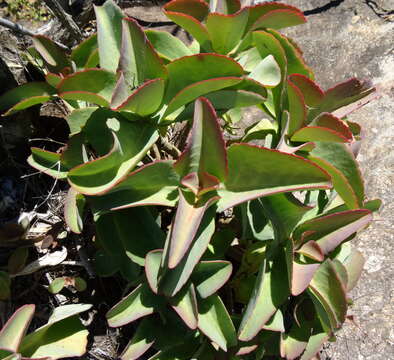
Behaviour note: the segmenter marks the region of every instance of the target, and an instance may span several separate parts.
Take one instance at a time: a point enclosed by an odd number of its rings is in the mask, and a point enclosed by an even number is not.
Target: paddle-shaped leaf
[[[316,84],[310,79],[304,75],[298,74],[292,74],[289,78],[292,83],[301,91],[304,97],[305,102],[308,107],[317,107],[321,102],[324,96],[324,91]]]
[[[229,175],[222,188],[217,192],[221,198],[218,203],[218,210],[222,211],[232,206],[258,197],[293,191],[299,189],[330,188],[330,179],[328,174],[319,167],[308,161],[300,157],[265,148],[243,144],[233,144],[228,149]]]
[[[218,295],[213,295],[199,302],[198,325],[199,330],[207,336],[212,341],[218,345],[223,351],[227,351],[227,349],[236,345],[237,344],[235,328],[229,315],[221,299]]]
[[[198,320],[197,315],[198,317],[197,310],[197,302],[195,290],[193,284],[191,284],[190,287],[186,287],[174,297],[170,299],[170,304],[176,312],[181,318],[188,327],[193,330],[197,328]]]
[[[331,142],[347,143],[350,140],[346,138],[339,133],[331,129],[315,126],[308,126],[300,129],[293,133],[292,138],[291,136],[291,141],[298,142],[318,141]]]
[[[255,80],[267,87],[274,87],[278,85],[281,80],[281,70],[275,59],[273,55],[269,55],[262,60],[261,60],[249,75],[250,78]]]
[[[61,154],[47,151],[43,150],[39,148],[31,148],[32,153],[27,160],[27,161],[31,166],[40,171],[57,179],[62,179],[66,177],[68,169],[61,164]]]
[[[365,260],[361,252],[355,249],[352,249],[350,254],[346,258],[343,262],[344,267],[345,266],[348,277],[347,286],[347,291],[350,291],[356,286],[357,282],[361,275],[365,261]]]
[[[208,15],[209,8],[206,2],[202,0],[173,0],[166,4],[164,8],[166,11],[170,11],[189,15],[200,21],[201,21]]]
[[[73,49],[70,58],[75,64],[78,70],[79,69],[96,67],[99,63],[93,64],[94,58],[98,60],[98,45],[97,34],[94,34],[89,37],[83,41],[77,46]]]
[[[346,124],[341,120],[333,115],[329,113],[323,113],[320,115],[312,121],[311,125],[314,126],[322,127],[328,129],[329,129],[338,133],[348,141],[352,141],[354,139],[351,131],[348,125]]]
[[[85,204],[85,200],[84,195],[79,194],[75,189],[71,188],[68,192],[65,200],[64,209],[64,214],[65,220],[71,231],[75,233],[80,234],[83,228],[83,221],[82,217]]]
[[[293,135],[297,130],[303,127],[306,119],[307,113],[305,102],[303,95],[299,89],[290,81],[288,81],[287,91],[288,97],[288,104],[289,102],[288,108],[290,116],[290,119],[287,132],[289,135]]]

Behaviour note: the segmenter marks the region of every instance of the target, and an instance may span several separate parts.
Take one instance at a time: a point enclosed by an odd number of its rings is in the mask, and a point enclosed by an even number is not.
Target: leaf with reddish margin
[[[192,281],[195,285],[198,293],[201,298],[207,298],[215,293],[227,282],[231,275],[232,271],[232,265],[230,262],[217,260],[218,261],[202,261],[198,264],[193,272]]]
[[[306,19],[302,12],[286,9],[278,9],[269,12],[257,19],[252,26],[252,30],[256,30],[261,28],[265,28],[280,29],[298,25],[306,23]]]
[[[108,311],[106,315],[109,327],[119,327],[125,325],[145,316],[152,314],[160,305],[159,298],[151,292],[147,284],[143,283],[136,288]]]
[[[332,112],[340,108],[355,102],[373,93],[376,89],[367,82],[363,82],[355,78],[353,78],[331,88],[326,91],[323,99],[321,103],[318,108],[310,111],[308,115],[308,121],[310,122],[323,112]]]
[[[322,306],[328,317],[332,330],[339,328],[345,320],[347,309],[347,301],[345,289],[337,272],[333,263],[329,258],[323,263],[322,263],[314,275],[309,287],[309,293],[314,303],[316,302]],[[316,307],[316,310],[319,311],[320,307]]]
[[[350,291],[356,286],[357,282],[361,275],[365,261],[365,260],[361,252],[355,249],[352,249],[351,252],[348,257],[347,256],[343,262],[344,267],[345,266],[348,275],[347,290],[348,291]]]
[[[173,161],[158,161],[144,166],[129,174],[126,178],[104,195],[98,196],[91,199],[94,209],[99,212],[111,210],[118,210],[130,207],[150,205],[158,205],[171,207],[175,205],[178,199],[178,190],[180,178],[173,168]]]
[[[113,113],[108,111],[108,116],[105,120],[107,126],[112,126],[108,130],[113,139],[113,145],[109,153],[94,160],[78,166],[70,170],[67,177],[71,186],[81,193],[87,195],[100,195],[108,191],[124,179],[145,155],[150,148],[156,141],[158,137],[156,128],[149,124],[131,122],[122,118],[112,118]]]
[[[156,294],[158,293],[158,285],[159,273],[162,260],[163,250],[161,249],[157,249],[149,252],[147,254],[145,258],[145,272],[148,283],[152,291]]]
[[[330,336],[326,333],[321,330],[322,329],[317,330],[314,328],[304,352],[301,357],[300,360],[309,360],[313,358],[319,351],[323,344],[327,342]]]
[[[219,122],[214,109],[209,101],[203,97],[195,101],[193,126],[188,139],[186,148],[174,165],[175,170],[183,177],[192,173],[196,173],[199,177],[199,189],[204,189],[205,187],[203,174],[208,174],[215,177],[220,181],[224,181],[227,176],[227,158],[224,139]]]
[[[214,51],[221,54],[227,54],[237,46],[243,36],[248,19],[248,8],[244,8],[233,15],[227,15],[216,13],[210,13],[207,18],[206,27],[212,42],[212,46]]]
[[[59,96],[65,99],[80,100],[96,103],[103,106],[108,106],[112,96],[112,94],[116,84],[116,75],[104,69],[86,69],[72,74],[66,77],[58,84],[57,89],[59,93]]]
[[[146,82],[137,89],[121,104],[113,110],[116,111],[130,111],[140,116],[147,116],[155,112],[159,107],[162,101],[164,94],[165,87],[165,83],[163,79],[154,79]]]
[[[0,332],[0,349],[5,349],[10,351],[17,352],[20,344],[28,328],[33,316],[35,309],[35,304],[28,304],[30,305],[25,305],[16,310],[3,327]]]
[[[45,75],[45,79],[48,84],[53,87],[56,88],[58,84],[62,81],[63,77],[59,75],[52,73],[48,73]]]
[[[313,163],[295,155],[285,153],[275,150],[244,144],[234,144],[229,147],[227,152],[229,167],[229,175],[222,188],[217,191],[221,198],[218,203],[218,210],[223,211],[228,208],[233,206],[258,197],[304,189],[323,189],[331,187],[330,178],[328,174],[322,169]]]
[[[309,285],[315,273],[320,266],[320,263],[311,263],[309,264],[301,263],[297,261],[293,261],[291,267],[291,294],[294,296],[300,295]]]
[[[247,306],[244,312],[238,332],[238,338],[242,341],[248,341],[254,338],[271,318],[277,310],[288,297],[289,291],[286,272],[283,269],[285,265],[280,254],[273,262],[269,262],[265,259],[262,263],[256,280],[254,289]],[[274,288],[273,284],[278,284]]]
[[[349,141],[354,140],[353,135],[348,125],[347,125],[341,120],[333,115],[329,113],[323,113],[320,115],[311,122],[311,125],[314,126],[324,127],[325,128],[330,129],[340,134]]]
[[[212,51],[212,47],[210,37],[206,28],[201,22],[197,20],[193,17],[188,15],[176,12],[170,11],[165,11],[165,15],[171,20],[181,27],[193,36],[197,41],[200,45],[201,49],[208,51]]]
[[[302,240],[304,242],[314,239],[326,256],[328,254],[353,234],[366,226],[372,219],[372,213],[366,209],[360,209],[358,210],[349,210],[319,217],[305,222],[297,227],[294,232],[293,235],[297,246],[301,245]],[[307,231],[309,235],[303,236]]]
[[[87,66],[92,55],[98,49],[98,45],[97,34],[93,34],[76,46],[72,51],[70,58],[76,65],[77,69],[81,69],[90,67],[92,66]]]
[[[194,269],[207,249],[209,242],[215,230],[215,220],[216,208],[213,204],[205,213],[197,233],[194,239],[189,252],[183,258],[178,266],[173,269],[167,269],[166,265],[168,249],[169,245],[167,240],[164,252],[164,266],[162,267],[163,273],[159,283],[159,291],[161,291],[168,296],[174,296],[186,283],[189,279]]]
[[[177,209],[172,227],[171,228],[169,237],[168,254],[166,265],[170,269],[174,269],[186,255],[195,237],[199,228],[205,212],[217,198],[211,198],[202,205],[191,204],[186,198],[181,190],[179,192],[179,199]]]
[[[268,95],[267,92],[266,88],[259,82],[253,79],[246,77],[244,77],[241,82],[228,88],[227,90],[242,90],[256,93],[265,99],[266,99]]]
[[[272,11],[281,10],[285,10],[293,13],[297,13],[301,17],[303,17],[303,13],[298,8],[285,4],[277,2],[266,2],[253,6],[248,7],[250,13],[248,22],[247,31],[254,25],[257,20]]]
[[[118,67],[120,55],[122,30],[122,20],[124,17],[122,10],[115,4],[113,0],[108,0],[101,6],[96,6],[94,7],[97,23],[97,39],[99,52],[100,66],[102,68],[115,73]]]
[[[32,83],[27,83],[10,90],[1,96],[0,97],[0,111],[10,109],[3,115],[7,116],[13,113],[27,108],[34,105],[46,102],[50,99],[52,95],[56,93],[56,89],[44,82],[30,82]]]
[[[172,0],[164,6],[164,10],[174,12],[185,14],[191,16],[200,21],[204,20],[208,14],[209,10],[209,6],[205,1],[201,0]]]
[[[122,20],[122,41],[119,65],[119,69],[123,73],[126,84],[131,88],[138,86],[149,80],[158,78],[163,79],[167,79],[167,71],[162,61],[147,38],[143,30],[134,19],[127,18]]]
[[[191,284],[190,287],[186,287],[174,297],[169,300],[170,304],[183,321],[189,328],[193,330],[197,328],[198,322],[198,317],[197,302],[195,290],[193,284]]]
[[[235,13],[240,10],[242,5],[241,4],[240,0],[216,0],[218,1],[214,1],[210,2],[210,9],[211,13],[215,12],[228,15],[228,14],[232,14]]]
[[[65,51],[58,45],[46,36],[41,35],[37,35],[32,38],[33,44],[35,48],[45,61],[52,72],[59,73],[63,71],[66,67],[71,67],[71,64],[66,55]]]
[[[281,337],[280,347],[281,355],[284,359],[291,360],[298,359],[299,357],[304,351],[307,345],[310,335],[311,330],[311,326],[307,323],[303,324],[299,327],[295,322],[287,333],[283,333]]]
[[[339,133],[333,130],[324,127],[316,126],[307,126],[300,129],[294,132],[291,138],[291,141],[296,142],[322,141],[327,142],[333,142],[346,143],[350,141],[350,140],[346,138]]]
[[[70,188],[66,196],[64,204],[64,213],[65,221],[70,230],[76,234],[80,234],[83,228],[83,223],[82,216],[86,200],[85,197],[72,188]]]
[[[301,92],[291,81],[288,81],[287,85],[287,93],[288,97],[289,109],[290,118],[287,132],[290,136],[295,134],[294,133],[298,130],[304,126],[307,114],[307,111],[303,94]]]
[[[327,171],[332,178],[334,188],[350,209],[354,209],[362,207],[364,196],[364,185],[358,165],[353,155],[350,150],[345,144],[328,142],[315,142],[316,146],[309,154],[308,159],[315,163]]]
[[[291,74],[289,78],[292,83],[297,86],[297,87],[302,93],[304,97],[306,105],[309,107],[315,107],[319,106],[324,97],[324,91],[315,83],[310,79],[304,75],[298,74]]]
[[[199,302],[198,327],[200,331],[204,334],[212,341],[218,345],[222,350],[226,352],[228,348],[235,346],[237,342],[235,329],[231,319],[221,299],[218,295],[214,295]]]
[[[30,166],[44,173],[57,179],[62,179],[66,178],[69,169],[64,167],[61,163],[61,154],[47,151],[40,148],[35,148],[31,148],[32,153],[27,160]]]
[[[320,262],[324,260],[324,253],[322,249],[317,242],[313,240],[309,240],[300,247],[297,251],[297,253],[299,253],[315,261],[316,261]]]

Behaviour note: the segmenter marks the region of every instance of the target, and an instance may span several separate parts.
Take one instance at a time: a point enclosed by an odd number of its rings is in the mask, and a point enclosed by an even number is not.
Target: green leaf
[[[52,73],[48,73],[45,75],[45,79],[48,84],[53,87],[56,88],[58,84],[62,81],[63,77],[59,75]]]
[[[150,205],[175,206],[178,199],[178,188],[180,181],[179,175],[175,172],[172,161],[158,161],[144,166],[129,174],[126,178],[104,195],[98,196],[91,199],[91,200],[96,211],[117,210],[135,206]]]
[[[306,119],[307,111],[303,95],[301,92],[292,82],[288,81],[287,91],[288,97],[289,106],[288,108],[290,116],[290,120],[287,133],[290,135],[292,135],[299,129],[303,127]]]
[[[343,262],[344,267],[345,266],[347,273],[348,277],[347,288],[348,293],[350,291],[356,286],[357,282],[361,275],[365,261],[365,260],[361,252],[355,249],[352,249],[350,254],[346,258]]]
[[[227,54],[236,47],[243,36],[248,19],[249,9],[244,7],[242,10],[232,15],[226,15],[215,12],[210,13],[207,18],[206,27],[212,42],[212,46],[214,51],[220,54]]]
[[[130,111],[140,116],[147,116],[153,113],[158,109],[161,104],[164,94],[165,87],[165,83],[163,79],[154,79],[146,82],[137,89],[121,104],[112,110],[119,111]]]
[[[314,302],[320,303],[327,315],[332,329],[336,329],[340,327],[345,320],[347,309],[347,302],[345,288],[331,260],[327,259],[319,268],[314,275],[309,287],[309,293]]]
[[[61,154],[47,151],[43,150],[39,148],[31,148],[32,153],[27,160],[29,165],[40,171],[57,179],[64,179],[67,175],[68,169],[61,165]]]
[[[83,220],[82,218],[86,200],[85,197],[72,188],[70,188],[66,196],[64,207],[64,217],[67,225],[73,233],[81,234],[83,227]]]
[[[257,19],[257,21],[253,23],[252,30],[264,28],[280,29],[284,28],[298,25],[306,23],[306,19],[302,12],[298,10],[288,9],[279,9],[273,10],[268,12]]]
[[[262,84],[266,87],[275,87],[280,83],[281,79],[281,70],[275,59],[273,55],[269,55],[262,60],[261,60],[249,75],[249,77],[257,81]]]
[[[334,188],[350,209],[361,208],[364,198],[364,187],[359,168],[354,156],[345,144],[328,142],[315,142],[316,146],[310,153],[308,157],[309,159],[327,171],[332,178]]]
[[[324,92],[321,88],[305,75],[297,74],[291,74],[289,78],[292,83],[300,90],[304,97],[305,102],[307,106],[313,108],[319,106],[321,102],[324,97]]]
[[[106,317],[110,327],[119,327],[125,325],[138,319],[153,313],[158,304],[158,299],[149,289],[148,285],[145,283],[140,285],[107,312]]]
[[[18,351],[19,347],[32,319],[35,309],[35,305],[29,304],[21,307],[11,316],[3,327],[0,332],[0,348],[16,352]]]
[[[354,140],[354,138],[352,133],[348,125],[343,121],[333,115],[329,113],[323,113],[320,115],[312,121],[311,125],[316,126],[322,127],[328,129],[329,129],[338,133],[348,141],[350,141]]]
[[[56,93],[56,90],[51,86],[45,82],[33,82],[24,84],[13,89],[0,96],[0,111],[8,110],[4,115],[8,116],[13,113],[27,108],[34,105],[46,102],[50,99],[52,95]]]
[[[238,338],[242,341],[248,341],[254,338],[258,333],[268,322],[282,303],[286,300],[289,295],[289,291],[287,278],[287,274],[283,269],[284,263],[279,255],[273,262],[263,261],[258,274],[253,292],[243,316],[238,332]]]
[[[218,0],[210,2],[210,11],[211,13],[215,12],[217,13],[226,14],[226,15],[235,13],[241,9],[241,2],[237,0]]]
[[[115,73],[118,67],[120,54],[122,31],[122,20],[124,15],[119,7],[115,4],[113,0],[108,0],[101,6],[95,6],[95,10],[97,25],[97,38],[100,62],[100,67],[109,71]]]
[[[198,325],[199,330],[207,336],[212,341],[218,345],[225,352],[230,348],[237,344],[236,334],[234,326],[228,313],[220,297],[216,295],[213,295],[199,302]]]
[[[299,359],[298,358],[304,351],[307,346],[310,335],[311,328],[308,323],[304,323],[299,326],[294,323],[289,332],[285,334],[282,334],[280,348],[281,346],[281,356],[289,360]]]
[[[105,252],[101,251],[97,251],[95,255],[94,256],[93,262],[94,268],[97,274],[98,275],[102,277],[106,277],[114,275],[119,269],[119,260],[117,256],[112,256],[109,254]]]
[[[207,2],[196,0],[189,0],[185,1],[181,0],[173,0],[165,5],[164,8],[165,11],[170,11],[189,15],[200,21],[204,20],[204,18],[208,15],[209,9]]]
[[[66,118],[66,120],[69,126],[70,130],[70,136],[80,132],[89,119],[94,113],[98,108],[99,107],[83,107],[85,108],[78,109],[74,109]]]
[[[196,289],[201,298],[206,298],[214,294],[227,282],[231,275],[232,271],[232,264],[227,261],[202,261],[198,264],[193,272],[192,280],[196,287]]]
[[[291,141],[298,142],[319,141],[330,142],[334,142],[345,143],[350,141],[346,138],[339,133],[333,130],[327,128],[315,126],[308,126],[300,129],[293,133],[292,138],[291,136]]]
[[[87,284],[85,280],[83,278],[79,277],[75,277],[74,282],[74,286],[77,291],[82,292],[86,290],[87,288]]]
[[[3,271],[0,271],[0,300],[6,300],[10,297],[11,293],[10,284],[11,286],[11,281],[10,277],[8,273]]]
[[[91,65],[90,63],[93,53],[98,49],[98,45],[97,34],[93,34],[76,46],[72,51],[70,58],[75,64],[78,69],[88,68],[97,66],[98,63],[91,66],[86,65]]]
[[[72,187],[83,194],[90,195],[99,195],[106,192],[123,180],[145,155],[150,148],[156,141],[158,137],[157,131],[153,125],[135,122],[131,122],[113,113],[102,110],[100,119],[95,118],[96,127],[99,120],[108,127],[106,138],[112,134],[113,142],[112,148],[108,154],[74,168],[68,174],[68,180]]]
[[[72,100],[81,100],[97,104],[108,108],[116,82],[116,75],[104,69],[87,69],[72,74],[64,78],[59,84],[57,88],[59,93],[59,96],[65,99]]]
[[[158,54],[163,58],[169,61],[172,61],[178,58],[185,56],[189,56],[193,54],[191,50],[178,38],[165,31],[153,30],[148,30],[144,31],[147,37]]]
[[[156,294],[158,293],[158,285],[159,273],[162,260],[163,250],[159,249],[156,249],[151,251],[147,253],[145,260],[145,272],[148,283],[152,291]]]
[[[283,333],[285,332],[284,318],[282,312],[279,308],[271,318],[263,327],[264,330],[275,331]]]
[[[304,189],[330,188],[330,179],[327,173],[319,167],[312,163],[300,157],[278,151],[245,144],[233,144],[228,149],[229,174],[223,188],[219,189],[218,193],[221,198],[218,203],[218,210],[222,211],[232,206],[258,197]]]
[[[174,297],[170,299],[170,304],[183,321],[189,328],[193,330],[197,328],[198,323],[197,302],[195,290],[193,284],[191,284],[190,287],[186,287]]]
[[[309,360],[313,358],[319,351],[323,344],[327,342],[330,336],[326,333],[321,331],[321,332],[314,330],[313,334],[310,337],[307,345],[305,350],[300,359],[301,360]]]
[[[142,84],[148,80],[157,78],[166,79],[167,77],[167,72],[160,58],[147,38],[143,30],[134,19],[124,18],[122,24],[122,44],[120,56],[119,69],[123,72],[124,78],[126,83],[131,89]]]
[[[64,288],[65,284],[65,278],[63,277],[58,277],[60,278],[55,278],[51,283],[48,288],[48,291],[53,294],[57,294],[58,293]]]
[[[22,270],[25,266],[29,253],[29,251],[27,247],[20,247],[16,249],[15,249],[12,253],[8,260],[8,270],[10,274],[16,274]]]

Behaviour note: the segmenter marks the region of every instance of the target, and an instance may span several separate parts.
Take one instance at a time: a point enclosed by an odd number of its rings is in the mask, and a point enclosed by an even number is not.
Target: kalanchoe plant
[[[154,30],[143,31],[135,21],[124,17],[120,9],[110,0],[96,9],[98,32],[67,54],[47,38],[37,35],[29,55],[43,65],[46,82],[31,83],[12,90],[0,98],[0,105],[8,114],[58,97],[69,106],[70,137],[66,148],[57,153],[33,147],[29,161],[33,167],[55,178],[68,180],[70,187],[65,204],[65,218],[70,229],[77,234],[83,230],[84,211],[92,211],[96,229],[95,271],[102,276],[112,276],[119,271],[134,289],[107,313],[108,325],[116,328],[138,320],[135,333],[121,355],[122,360],[141,358],[152,352],[150,359],[311,359],[344,323],[349,302],[347,293],[354,287],[362,270],[364,260],[360,252],[351,248],[348,241],[369,224],[381,202],[366,200],[362,178],[355,156],[360,138],[360,127],[345,117],[376,89],[354,78],[324,92],[313,80],[313,72],[305,63],[295,42],[276,30],[306,22],[302,11],[275,1],[242,8],[237,0],[173,0],[163,8],[166,15],[192,35],[195,41],[188,46],[168,33]],[[258,107],[267,116],[226,142],[226,131],[239,119],[240,107]],[[189,123],[189,134],[183,153],[168,150],[166,134],[181,120]]]
[[[90,309],[91,305],[84,304],[66,305],[55,308],[49,319],[47,324],[26,335],[29,326],[34,314],[35,309],[35,305],[32,304],[23,306],[16,311],[0,331],[0,359],[4,360],[33,359],[57,359],[75,356],[82,356],[86,350],[88,332],[82,324],[77,315],[80,313]]]

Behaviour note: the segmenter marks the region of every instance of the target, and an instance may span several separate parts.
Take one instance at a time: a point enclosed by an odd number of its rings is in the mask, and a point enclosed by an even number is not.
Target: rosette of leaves
[[[349,241],[370,222],[380,203],[366,200],[362,178],[355,158],[360,138],[360,126],[346,119],[375,89],[353,78],[324,92],[313,80],[313,72],[305,63],[300,50],[293,40],[279,33],[278,29],[303,23],[305,19],[300,10],[274,1],[244,8],[236,1],[173,0],[164,7],[165,14],[196,38],[189,46],[166,32],[143,30],[132,20],[124,18],[119,8],[111,0],[96,9],[98,32],[67,54],[46,38],[36,37],[31,56],[44,65],[47,83],[26,84],[0,97],[0,105],[10,113],[53,98],[61,98],[72,110],[67,119],[71,132],[67,148],[58,154],[33,147],[29,164],[55,178],[67,180],[71,187],[66,199],[65,218],[71,230],[79,234],[83,229],[84,211],[92,211],[96,227],[96,271],[103,276],[112,276],[118,271],[132,283],[133,290],[107,313],[109,326],[118,327],[136,321],[136,332],[121,355],[121,359],[135,359],[145,356],[151,359],[220,359],[311,359],[344,322],[349,302],[347,293],[354,287],[363,267],[363,255],[349,246]],[[146,155],[173,122],[189,121],[190,129],[186,147],[179,157],[152,161]],[[225,142],[223,130],[236,121],[239,108],[256,105],[267,117],[247,128],[240,138]],[[168,214],[173,215],[171,226],[165,225]]]
[[[33,359],[58,359],[76,356],[82,356],[86,350],[88,332],[84,327],[78,317],[79,314],[90,309],[92,305],[84,304],[66,305],[56,308],[45,325],[26,335],[28,329],[34,314],[35,309],[35,305],[31,304],[20,307],[9,319],[0,332],[0,359],[4,360]]]

